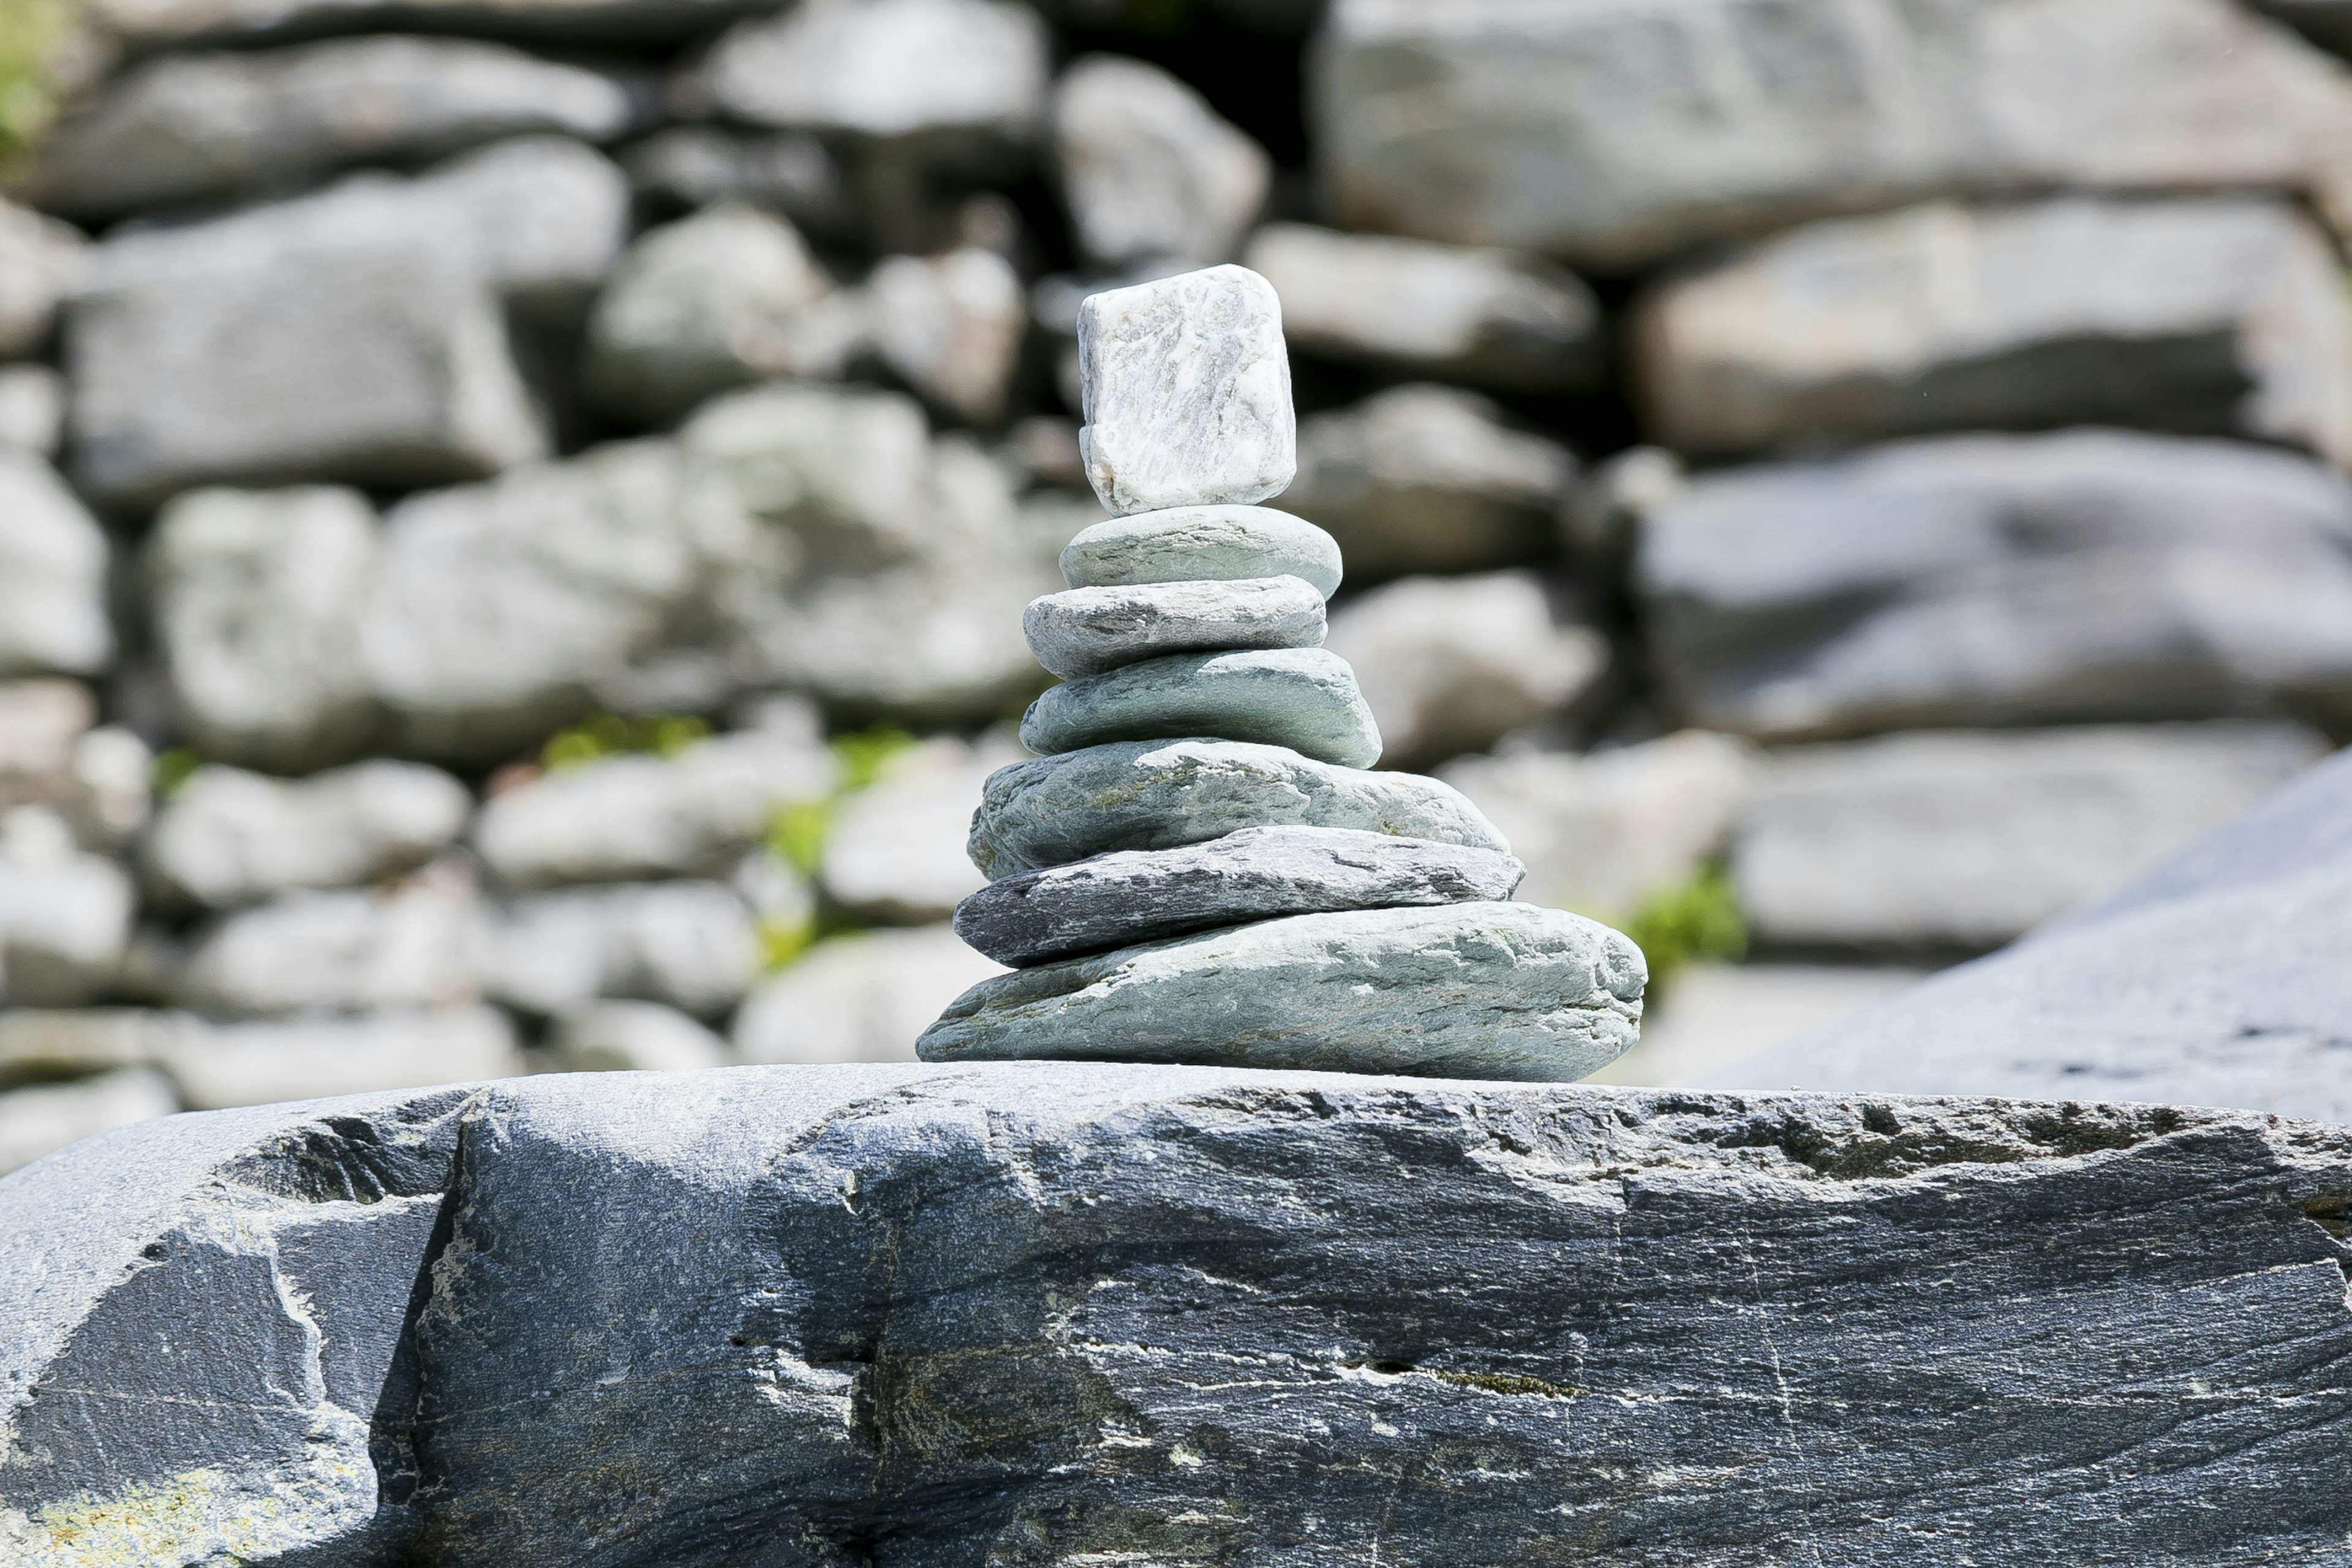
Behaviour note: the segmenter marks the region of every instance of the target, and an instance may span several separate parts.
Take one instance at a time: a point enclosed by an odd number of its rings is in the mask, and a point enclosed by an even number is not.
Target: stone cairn
[[[920,1038],[927,1061],[1094,1059],[1563,1081],[1584,1078],[1636,1040],[1646,965],[1629,939],[1582,916],[1507,901],[1525,872],[1498,831],[1456,790],[1423,775],[1368,771],[1382,744],[1348,663],[1323,649],[1326,602],[1342,578],[1338,544],[1312,523],[1261,505],[1295,476],[1295,416],[1277,299],[1257,274],[1228,265],[1089,297],[1080,317],[1087,469],[1112,519],[1081,531],[1060,557],[1068,590],[1034,600],[1024,617],[1030,647],[1060,683],[1031,705],[1020,733],[1038,759],[1002,769],[987,782],[968,848],[991,884],[958,908],[954,927],[973,948],[1015,970],[969,990]]]

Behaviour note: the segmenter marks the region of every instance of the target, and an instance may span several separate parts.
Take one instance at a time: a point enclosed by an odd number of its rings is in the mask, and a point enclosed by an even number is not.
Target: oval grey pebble
[[[1243,742],[1190,739],[1110,744],[1007,765],[987,779],[967,847],[973,864],[992,879],[1082,859],[1110,850],[1163,848],[1201,842],[1251,826],[1285,824],[1348,827],[1508,852],[1507,841],[1465,796],[1449,785],[1425,775],[1340,768],[1317,762],[1285,748]]]
[[[1190,581],[1233,581],[1291,575],[1309,583],[1328,601],[1342,580],[1341,554],[1337,542],[1322,529],[1291,514],[1263,507],[1219,505],[1173,508],[1107,520],[1081,531],[1061,552],[1059,566],[1071,588]]]
[[[1620,932],[1568,912],[1512,902],[1297,915],[992,976],[964,994],[919,1038],[922,1060],[1083,1059],[1544,1081],[1580,1079],[1622,1055],[1637,1040],[1646,969],[1641,951]]]
[[[1283,745],[1312,758],[1343,766],[1368,767],[1382,751],[1377,724],[1346,661],[1320,648],[1296,648],[1170,656],[1068,681],[1049,689],[1031,704],[1020,726],[1020,739],[1033,752],[1053,754],[1118,741],[1198,737]]]
[[[1042,596],[1028,605],[1023,621],[1030,650],[1048,671],[1064,679],[1079,678],[1172,653],[1318,647],[1325,637],[1326,617],[1323,596],[1304,579],[1286,575],[1259,579],[1090,586]]]
[[[954,930],[970,946],[1001,963],[1026,966],[1281,916],[1312,912],[1506,900],[1524,878],[1525,867],[1501,851],[1341,828],[1281,826],[1244,829],[1204,843],[1168,849],[1115,852],[1002,879],[965,898],[954,912]]]

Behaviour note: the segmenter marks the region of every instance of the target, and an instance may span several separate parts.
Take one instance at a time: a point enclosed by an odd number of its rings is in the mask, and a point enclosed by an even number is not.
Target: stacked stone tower
[[[1583,1078],[1635,1041],[1646,969],[1639,949],[1618,932],[1571,913],[1507,902],[1524,871],[1499,834],[1464,796],[1433,778],[1368,771],[1382,745],[1348,664],[1322,649],[1326,602],[1342,577],[1337,542],[1309,522],[1257,504],[1281,493],[1295,474],[1295,419],[1277,299],[1263,278],[1230,265],[1090,297],[1080,317],[1087,471],[1112,519],[1083,531],[1060,557],[1069,590],[1032,603],[1024,625],[1038,659],[1062,680],[1027,710],[1021,738],[1039,756],[990,778],[969,841],[972,860],[992,881],[957,910],[956,929],[977,950],[1016,969],[966,992],[920,1039],[924,1060],[1108,1059],[1545,1080]]]

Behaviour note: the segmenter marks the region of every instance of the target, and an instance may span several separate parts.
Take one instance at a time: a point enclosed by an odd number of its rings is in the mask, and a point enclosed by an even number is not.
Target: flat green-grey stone
[[[1286,575],[1273,578],[1106,585],[1071,589],[1034,599],[1024,614],[1024,633],[1037,661],[1056,677],[1074,679],[1171,654],[1255,648],[1313,647],[1323,644],[1327,627],[1325,601],[1317,589],[1302,579]]]
[[[1423,775],[1334,767],[1280,747],[1234,742],[1190,740],[1114,743],[1008,765],[988,778],[967,846],[975,867],[992,879],[1117,850],[1165,848],[1206,841],[1245,827],[1286,824],[1345,827],[1508,852],[1507,841],[1466,797],[1447,784]]]
[[[1345,659],[1320,648],[1287,648],[1173,655],[1061,683],[1044,693],[1030,706],[1021,724],[1020,739],[1032,752],[1053,754],[1118,741],[1200,737],[1287,746],[1311,758],[1344,766],[1365,767],[1377,761],[1382,749],[1377,724]]]
[[[1580,916],[1524,904],[1471,903],[1299,915],[1014,972],[982,982],[961,996],[919,1040],[919,1056],[930,1062],[1027,1059],[1098,1060],[1571,1082],[1615,1060],[1637,1040],[1647,968],[1640,949],[1623,935]]]
[[[1315,524],[1286,512],[1255,506],[1208,505],[1180,507],[1110,519],[1084,529],[1060,553],[1062,574],[1071,587],[1193,581],[1227,581],[1292,575],[1308,582],[1328,600],[1342,581],[1341,555],[1337,541]]]

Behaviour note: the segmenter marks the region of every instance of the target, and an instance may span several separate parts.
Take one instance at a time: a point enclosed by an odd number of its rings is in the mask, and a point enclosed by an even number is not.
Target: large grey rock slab
[[[467,880],[450,867],[436,867],[409,882],[381,889],[298,890],[208,921],[193,934],[184,956],[171,966],[164,986],[171,1001],[204,1013],[228,1017],[451,1006],[471,1003],[479,997],[483,913]]]
[[[0,1175],[82,1140],[125,1126],[175,1113],[181,1109],[178,1096],[169,1079],[151,1070],[132,1067],[75,1082],[29,1085],[0,1093]]]
[[[891,256],[877,265],[866,279],[864,303],[877,354],[888,371],[945,412],[964,423],[986,426],[1001,424],[1028,324],[1025,294],[1019,275],[1004,256],[987,247],[965,245],[935,256]]]
[[[730,1029],[731,1051],[742,1062],[802,1066],[860,1062],[913,1062],[918,1037],[943,1009],[971,986],[1003,970],[962,942],[944,921],[928,926],[854,931],[822,941],[785,968],[761,981],[738,1012]]]
[[[908,1563],[946,1565],[1003,1553],[1167,1555],[1171,1526],[1233,1552],[1501,1563],[1554,1549],[1568,1530],[1632,1561],[2032,1562],[2088,1552],[2120,1561],[2326,1560],[2352,1520],[2332,1476],[2352,1414],[2334,1370],[2350,1347],[2334,1205],[2352,1172],[2342,1131],[2238,1114],[2152,1107],[1481,1085],[1216,1070],[1026,1064],[582,1075],[173,1120],[106,1135],[0,1185],[8,1447],[0,1489],[29,1561],[59,1562],[63,1539],[135,1542],[143,1563],[200,1563],[228,1538],[334,1563],[500,1564],[826,1562],[886,1527]]]
[[[1944,202],[1866,218],[1825,221],[1791,231],[1654,290],[1638,310],[1633,334],[1653,436],[1680,451],[1721,454],[1946,430],[2041,427],[2096,423],[2287,441],[2342,463],[2352,449],[2352,312],[2343,296],[2334,244],[2301,209],[2281,197],[2245,195],[2154,201],[2079,196],[1983,207]]]
[[[1369,767],[1382,752],[1379,730],[1345,660],[1319,648],[1171,655],[1056,685],[1040,696],[1023,717],[1021,741],[1033,751],[1049,755],[1120,741],[1203,737],[1286,747],[1314,759],[1348,767]]]
[[[1446,1078],[1574,1081],[1620,1056],[1636,1040],[1647,965],[1632,941],[1581,916],[1520,904],[1484,902],[1296,915],[1034,968],[983,983],[955,1002],[918,1044],[924,1060],[1084,1059],[1389,1073]]]
[[[586,42],[640,44],[681,41],[734,18],[747,8],[738,0],[95,0],[89,10],[105,31],[145,50],[199,42],[226,42],[383,28],[480,33],[572,46]]]
[[[474,805],[470,791],[447,773],[427,765],[376,759],[289,782],[216,763],[198,767],[163,804],[139,850],[149,885],[164,900],[218,910],[238,907],[298,889],[364,885],[415,869],[457,841]]]
[[[79,851],[60,830],[50,842],[18,843],[14,819],[0,838],[0,1000],[13,1005],[57,1006],[84,1004],[102,996],[120,977],[135,910],[135,892],[127,872],[112,858]]]
[[[1424,768],[1460,753],[1483,750],[1512,731],[1560,717],[1593,690],[1611,663],[1607,637],[1567,606],[1555,606],[1553,589],[1533,572],[1507,572],[1452,577],[1415,577],[1384,584],[1352,599],[1331,619],[1328,648],[1352,667],[1383,742],[1381,760],[1393,768]]]
[[[964,899],[955,910],[954,928],[966,942],[1003,964],[1029,966],[1279,916],[1507,899],[1526,868],[1506,853],[1345,828],[1273,826],[1243,829],[1204,843],[1163,850],[1118,852],[997,880]]]
[[[5,201],[0,201],[0,359],[37,353],[49,340],[61,300],[78,283],[84,253],[82,236],[67,225]]]
[[[676,416],[716,392],[773,376],[838,374],[863,336],[858,310],[841,297],[794,227],[779,216],[732,202],[718,204],[641,237],[622,259],[590,314],[583,374],[588,388],[604,405],[647,421]]]
[[[1652,741],[1587,754],[1526,749],[1454,760],[1439,775],[1493,823],[1529,869],[1517,895],[1526,901],[1582,912],[1613,925],[1628,925],[1652,900],[1685,890],[1709,863],[1727,851],[1754,773],[1754,748],[1743,740],[1689,730]]]
[[[43,673],[89,675],[102,671],[112,660],[116,645],[107,605],[108,542],[100,525],[44,459],[29,452],[0,448],[0,677]]]
[[[826,904],[838,916],[861,924],[919,925],[944,921],[964,898],[986,883],[964,852],[973,805],[995,770],[1025,758],[1025,753],[1000,731],[970,743],[947,736],[934,738],[887,760],[874,783],[840,801],[832,813],[815,873]]]
[[[1351,407],[1312,416],[1299,426],[1297,478],[1285,506],[1331,531],[1359,580],[1423,572],[1471,572],[1547,560],[1554,552],[1555,515],[1576,471],[1573,457],[1554,440],[1514,427],[1499,406],[1477,393],[1416,383],[1380,393]]]
[[[2194,725],[1911,734],[1775,752],[1758,773],[1732,845],[1730,866],[1741,906],[1759,941],[1808,947],[1989,949],[2111,889],[2250,806],[2329,749],[2320,735],[2296,725],[2222,721]]]
[[[1646,512],[1633,575],[1666,701],[1686,720],[1714,729],[1778,739],[1829,738],[1903,727],[2200,717],[2284,709],[2327,721],[2352,710],[2352,492],[2336,471],[2289,454],[2235,445],[2101,431],[2044,437],[1938,438],[1888,446],[1848,459],[1723,471],[1697,479]]]
[[[109,83],[49,130],[41,142],[29,188],[43,207],[77,220],[101,223],[154,205],[206,200],[239,192],[292,185],[352,164],[429,159],[505,136],[550,132],[603,142],[625,133],[640,115],[628,84],[604,73],[541,59],[502,46],[450,39],[381,37],[306,44],[268,52],[173,55],[142,64]]]
[[[361,753],[377,731],[379,710],[362,653],[359,628],[374,585],[379,540],[374,511],[360,493],[341,488],[304,487],[272,492],[203,489],[180,496],[164,509],[144,548],[143,566],[152,637],[176,724],[207,757],[256,767],[300,773]]]
[[[1100,521],[1083,529],[1059,554],[1060,568],[1069,586],[1076,588],[1204,581],[1239,581],[1290,575],[1308,583],[1328,601],[1342,579],[1342,556],[1337,542],[1322,530],[1287,512],[1252,505],[1181,506]]]
[[[1073,679],[1169,654],[1244,649],[1314,647],[1322,644],[1327,626],[1323,595],[1301,578],[1286,575],[1229,582],[1194,582],[1076,588],[1034,599],[1024,613],[1024,634],[1041,665],[1058,677]]]
[[[524,896],[508,902],[492,916],[478,960],[484,992],[490,999],[539,1016],[552,1017],[608,997],[663,1004],[697,1017],[720,1016],[742,998],[759,973],[761,953],[753,912],[737,889],[718,881],[676,881],[568,889]]]
[[[2346,1070],[2352,1033],[2352,973],[2336,959],[2352,937],[2345,889],[2352,881],[2352,760],[2340,752],[2244,815],[2101,900],[2051,922],[2006,950],[1941,974],[1854,1018],[1717,1075],[1732,1082],[1862,1087],[1895,1093],[2085,1094],[2244,1108],[2341,1122],[2352,1121],[2352,1075]]]
[[[1286,337],[1301,351],[1393,374],[1531,393],[1582,392],[1595,388],[1605,368],[1601,308],[1591,289],[1571,274],[1538,256],[1501,248],[1455,246],[1281,222],[1263,226],[1253,236],[1242,259],[1271,282],[1282,300]]]
[[[1290,825],[1352,828],[1507,852],[1510,846],[1451,785],[1417,774],[1369,773],[1319,763],[1283,748],[1234,742],[1187,740],[1109,744],[1016,764],[991,776],[972,822],[968,853],[991,879],[1074,861],[1112,850],[1161,849],[1199,843],[1246,827]]]
[[[1266,200],[1273,165],[1263,147],[1215,112],[1197,91],[1158,67],[1128,57],[1096,54],[1076,59],[1055,85],[1051,109],[1052,141],[1061,184],[1080,251],[1095,266],[1115,268],[1160,261],[1208,265],[1229,260]]]
[[[1266,280],[1244,268],[1226,265],[1089,295],[1079,307],[1078,336],[1085,420],[1079,438],[1089,481],[1106,508],[1117,515],[1185,506],[1253,504],[1283,492],[1297,469],[1297,426],[1277,296]]]
[[[1879,0],[1790,11],[1745,0],[1593,6],[1581,0],[1516,0],[1479,6],[1427,6],[1412,0],[1337,0],[1310,71],[1318,147],[1339,222],[1459,243],[1514,245],[1621,272],[1721,237],[1933,195],[2075,189],[2336,188],[2352,89],[2339,67],[2281,28],[2224,0],[2022,0],[1957,9]]]

